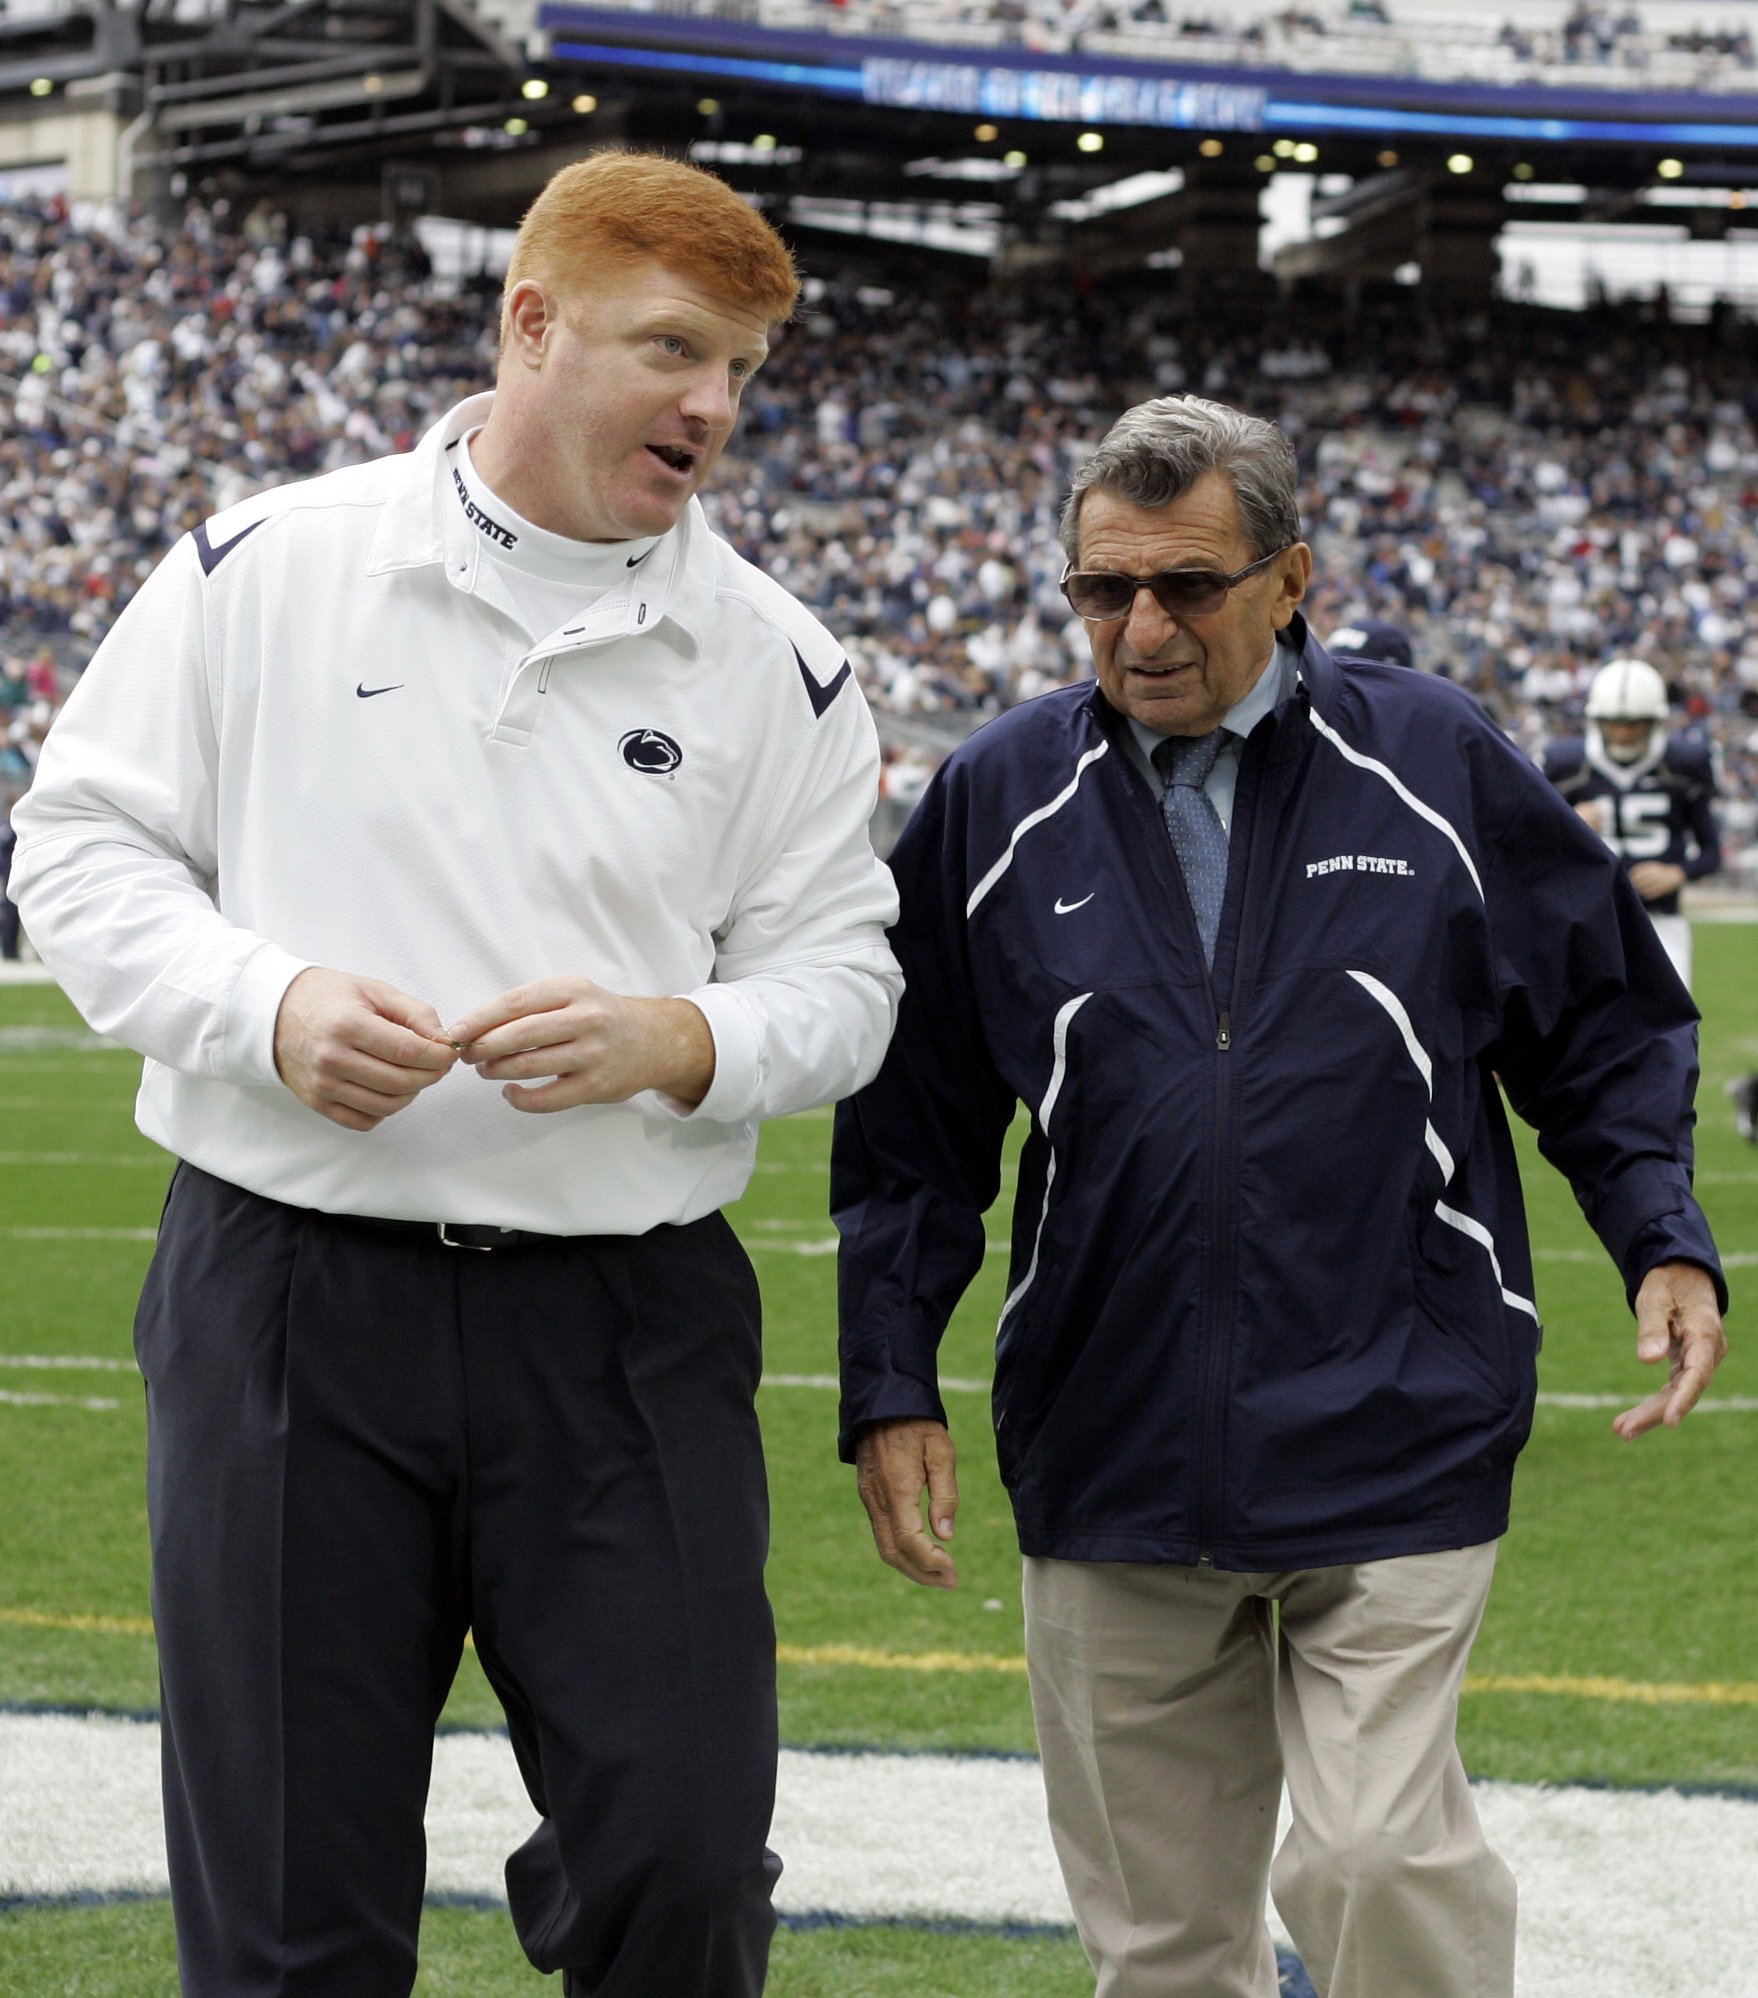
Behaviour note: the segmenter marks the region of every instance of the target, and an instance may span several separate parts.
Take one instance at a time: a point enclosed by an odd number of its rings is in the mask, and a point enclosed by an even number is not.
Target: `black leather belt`
[[[366,1228],[420,1236],[450,1249],[486,1252],[561,1243],[571,1238],[547,1233],[488,1225],[432,1222],[353,1215],[335,1215],[330,1218]]]

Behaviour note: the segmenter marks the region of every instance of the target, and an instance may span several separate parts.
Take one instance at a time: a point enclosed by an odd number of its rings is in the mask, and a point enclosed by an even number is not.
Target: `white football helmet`
[[[1659,672],[1650,663],[1632,656],[1610,660],[1592,676],[1585,708],[1591,745],[1620,764],[1634,763],[1653,754],[1664,744],[1669,707],[1665,684]],[[1605,742],[1597,723],[1646,721],[1650,726],[1646,739],[1613,745]]]

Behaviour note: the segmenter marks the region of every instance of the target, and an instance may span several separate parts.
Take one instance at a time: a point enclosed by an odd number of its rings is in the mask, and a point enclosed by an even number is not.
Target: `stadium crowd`
[[[1084,634],[1061,597],[1057,513],[1071,467],[1120,409],[1148,394],[1189,389],[1277,417],[1299,448],[1319,584],[1310,610],[1320,635],[1371,617],[1408,630],[1419,666],[1465,683],[1531,753],[1575,721],[1591,670],[1619,652],[1649,657],[1725,756],[1731,849],[1751,843],[1758,805],[1758,402],[1739,325],[1675,326],[1627,307],[1584,318],[1499,302],[1440,319],[1433,298],[1403,289],[1354,308],[1303,293],[1229,308],[1149,273],[1071,292],[820,288],[757,381],[708,503],[723,532],[806,601],[844,638],[874,706],[890,715],[888,786],[900,804],[921,788],[938,751],[987,715],[1087,670]],[[49,203],[0,210],[0,383],[14,403],[0,464],[0,789],[25,782],[55,700],[145,574],[178,535],[254,487],[409,446],[433,415],[492,377],[495,283],[437,279],[412,235],[293,236],[279,217],[191,207],[178,227],[111,209]]]
[[[964,32],[1045,50],[1156,56],[1162,59],[1329,68],[1343,66],[1482,80],[1486,59],[1497,82],[1647,81],[1678,88],[1746,88],[1733,73],[1755,66],[1751,20],[1671,18],[1669,10],[1646,16],[1632,0],[1574,0],[1569,7],[1502,15],[1488,8],[1411,6],[1396,0],[1304,0],[1252,5],[1232,0],[976,0],[818,0],[840,29],[882,34],[943,33],[949,18]],[[797,0],[755,0],[757,18],[791,26],[799,14]],[[752,0],[683,0],[682,11],[749,13]]]

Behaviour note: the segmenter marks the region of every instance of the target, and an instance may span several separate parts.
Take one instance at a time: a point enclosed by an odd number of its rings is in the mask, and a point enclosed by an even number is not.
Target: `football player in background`
[[[1620,856],[1682,981],[1690,988],[1692,959],[1689,923],[1679,907],[1683,884],[1718,873],[1723,861],[1713,802],[1717,792],[1709,742],[1697,733],[1668,734],[1668,701],[1664,681],[1653,665],[1634,657],[1611,660],[1594,675],[1587,698],[1585,737],[1559,740],[1546,749],[1543,768],[1561,793]]]

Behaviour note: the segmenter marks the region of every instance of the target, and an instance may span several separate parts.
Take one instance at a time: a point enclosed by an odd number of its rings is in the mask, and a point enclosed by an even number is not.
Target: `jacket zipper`
[[[1225,1005],[1216,1001],[1211,971],[1210,987],[1216,1020],[1208,1197],[1212,1248],[1209,1284],[1204,1300],[1204,1356],[1201,1424],[1199,1433],[1197,1530],[1198,1566],[1211,1567],[1222,1511],[1222,1454],[1226,1419],[1225,1394],[1232,1348],[1237,1235],[1237,1171],[1234,1127],[1232,1064],[1226,1059],[1235,1045],[1233,1006],[1249,961],[1248,947],[1254,905],[1253,888],[1266,846],[1260,831],[1270,802],[1269,757],[1253,769],[1250,793],[1236,790],[1236,799],[1247,797],[1251,808],[1243,823],[1236,806],[1230,837],[1242,834],[1247,842]]]
[[[1228,1336],[1236,1274],[1237,1218],[1237,1171],[1232,1114],[1232,1076],[1229,1062],[1216,1059],[1208,1211],[1211,1218],[1213,1249],[1210,1290],[1205,1302],[1205,1364],[1198,1465],[1198,1566],[1211,1566],[1221,1511],[1221,1452],[1225,1423],[1224,1392],[1231,1348]],[[1269,751],[1253,772],[1249,818],[1244,829],[1247,845],[1226,1006],[1217,1007],[1216,1056],[1227,1056],[1234,1047],[1233,1002],[1251,967],[1252,919],[1262,898],[1255,892],[1269,849],[1265,818],[1280,809],[1280,766],[1289,753],[1286,721],[1282,721]],[[1240,831],[1240,819],[1236,811],[1232,831]]]
[[[1210,1182],[1206,1206],[1211,1219],[1211,1257],[1208,1287],[1203,1301],[1204,1357],[1198,1460],[1197,1565],[1211,1567],[1220,1509],[1219,1480],[1224,1413],[1223,1402],[1229,1352],[1228,1330],[1233,1282],[1235,1225],[1232,1194],[1231,1064],[1225,1059],[1233,1045],[1230,1008],[1218,1012],[1210,1150]]]
[[[1216,1063],[1210,1148],[1211,1168],[1207,1210],[1216,1219],[1212,1278],[1202,1305],[1204,1356],[1198,1459],[1197,1530],[1197,1566],[1210,1568],[1218,1502],[1213,1489],[1218,1473],[1221,1414],[1219,1403],[1225,1372],[1224,1324],[1232,1278],[1231,1207],[1225,1227],[1218,1225],[1227,1196],[1227,1163],[1230,1152],[1230,1081],[1227,1065]],[[1165,834],[1176,882],[1175,898],[1182,906],[1199,953],[1202,947],[1196,916],[1163,812],[1154,813]],[[1233,1046],[1231,1007],[1217,1005],[1212,967],[1205,974],[1214,1021],[1216,1054],[1225,1056]],[[1237,966],[1239,936],[1235,930],[1235,962]]]
[[[1226,1189],[1231,1152],[1229,1064],[1218,1061],[1215,1066],[1214,1111],[1210,1148],[1211,1166],[1207,1210],[1218,1221],[1226,1207],[1226,1225],[1214,1228],[1214,1273],[1202,1306],[1204,1349],[1202,1402],[1199,1431],[1197,1515],[1197,1566],[1210,1567],[1218,1503],[1213,1488],[1218,1473],[1221,1414],[1219,1402],[1225,1375],[1226,1346],[1222,1335],[1232,1283],[1232,1217]],[[1202,946],[1196,916],[1163,812],[1156,807],[1152,813],[1165,838],[1174,882],[1170,897],[1184,916],[1191,938],[1200,953]],[[1217,1004],[1212,968],[1205,975],[1215,1026],[1216,1055],[1230,1053],[1234,1038],[1230,1007]],[[1234,940],[1234,965],[1240,962],[1245,910],[1243,902]],[[1252,854],[1248,852],[1247,895]]]

